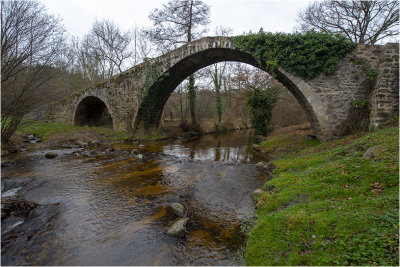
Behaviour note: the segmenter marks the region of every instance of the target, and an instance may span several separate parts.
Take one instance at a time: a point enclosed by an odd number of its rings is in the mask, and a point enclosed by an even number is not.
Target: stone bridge
[[[42,117],[46,121],[61,121],[78,125],[84,125],[91,121],[97,123],[100,119],[112,121],[113,128],[119,130],[133,131],[144,127],[147,129],[157,127],[165,104],[171,94],[179,84],[191,74],[200,69],[209,65],[223,61],[235,61],[249,64],[258,68],[266,69],[257,63],[253,55],[235,48],[229,37],[206,37],[179,48],[168,53],[135,66],[104,82],[90,87],[68,98],[51,105]],[[351,117],[352,101],[357,100],[368,100],[370,107],[370,127],[376,127],[389,120],[398,114],[399,104],[399,49],[397,44],[387,44],[383,46],[360,45],[351,53],[339,61],[337,71],[331,75],[320,74],[315,78],[307,81],[288,72],[281,68],[276,71],[276,79],[284,85],[296,98],[306,112],[315,134],[322,140],[345,134]],[[368,70],[376,70],[378,74],[372,82],[368,75]],[[103,114],[110,114],[106,118]]]

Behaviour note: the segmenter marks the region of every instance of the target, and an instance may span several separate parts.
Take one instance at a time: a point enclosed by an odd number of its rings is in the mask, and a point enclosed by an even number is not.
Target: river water
[[[228,265],[234,264],[236,251],[243,243],[238,230],[240,219],[254,212],[254,204],[251,197],[254,190],[261,187],[267,178],[254,164],[266,158],[250,149],[252,139],[248,132],[236,132],[223,135],[212,135],[172,141],[161,141],[136,145],[124,144],[90,147],[82,151],[71,149],[56,150],[58,157],[48,160],[44,156],[48,151],[33,150],[15,156],[15,164],[2,168],[2,197],[16,193],[27,200],[41,204],[27,219],[12,218],[2,221],[2,233],[12,235],[12,241],[2,246],[2,265]],[[167,230],[176,218],[168,209],[168,205],[175,202],[183,204],[188,210],[187,236],[183,237],[168,236]],[[26,236],[21,235],[22,230],[34,233]]]

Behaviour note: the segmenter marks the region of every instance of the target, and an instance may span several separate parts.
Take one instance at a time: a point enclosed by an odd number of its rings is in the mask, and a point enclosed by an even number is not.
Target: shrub
[[[273,130],[269,126],[272,114],[272,109],[277,100],[277,96],[278,88],[276,87],[270,87],[265,90],[259,89],[255,89],[254,91],[250,92],[248,100],[249,109],[251,116],[251,122],[254,128],[254,133],[257,135],[262,135],[264,136]]]

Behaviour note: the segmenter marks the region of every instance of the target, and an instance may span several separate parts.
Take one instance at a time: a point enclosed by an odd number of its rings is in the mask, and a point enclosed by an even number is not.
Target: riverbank
[[[399,265],[399,225],[398,221],[399,215],[399,159],[398,150],[399,131],[397,127],[390,127],[385,129],[363,135],[354,135],[338,140],[320,144],[312,139],[305,141],[305,133],[276,135],[259,144],[275,158],[271,163],[277,167],[274,171],[275,178],[265,183],[262,194],[258,198],[259,204],[256,209],[257,221],[250,234],[247,246],[246,261],[247,265]],[[286,148],[293,146],[303,146],[301,150],[284,155]],[[302,143],[296,141],[302,135]]]
[[[160,131],[149,134],[139,132],[133,135],[123,131],[116,131],[111,128],[101,127],[88,127],[76,126],[59,122],[43,122],[24,120],[23,125],[13,136],[9,144],[3,144],[2,150],[7,150],[12,152],[25,151],[27,143],[32,143],[28,136],[34,136],[35,140],[34,143],[44,142],[43,147],[49,147],[54,148],[68,146],[72,144],[81,143],[113,143],[131,141],[142,141],[146,142],[170,139],[175,139],[181,137],[185,138],[189,137],[200,136],[207,134],[225,133],[239,129],[225,126],[218,131],[212,128],[192,130],[190,129],[182,130],[179,125],[179,122],[171,122],[168,124],[164,124]],[[247,128],[240,129],[242,130]]]

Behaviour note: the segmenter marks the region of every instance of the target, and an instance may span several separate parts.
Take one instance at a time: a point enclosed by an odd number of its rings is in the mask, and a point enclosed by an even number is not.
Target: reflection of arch
[[[168,69],[159,79],[154,82],[152,86],[148,89],[147,96],[141,105],[138,111],[135,123],[135,128],[138,129],[143,125],[145,129],[149,129],[158,127],[163,108],[171,94],[180,83],[190,75],[200,69],[212,64],[224,61],[234,61],[248,64],[261,69],[265,69],[265,65],[261,63],[262,65],[258,64],[255,58],[251,54],[236,49],[226,48],[211,48],[193,54],[179,61]],[[309,102],[295,82],[282,72],[276,70],[276,79],[284,85],[296,98],[300,104],[305,110],[315,133],[319,133],[319,126],[317,118]]]
[[[87,125],[88,126],[112,126],[112,118],[110,113],[106,105],[103,101],[96,97],[92,96],[89,96],[82,99],[79,103],[75,111],[74,120],[74,125],[83,126]]]

